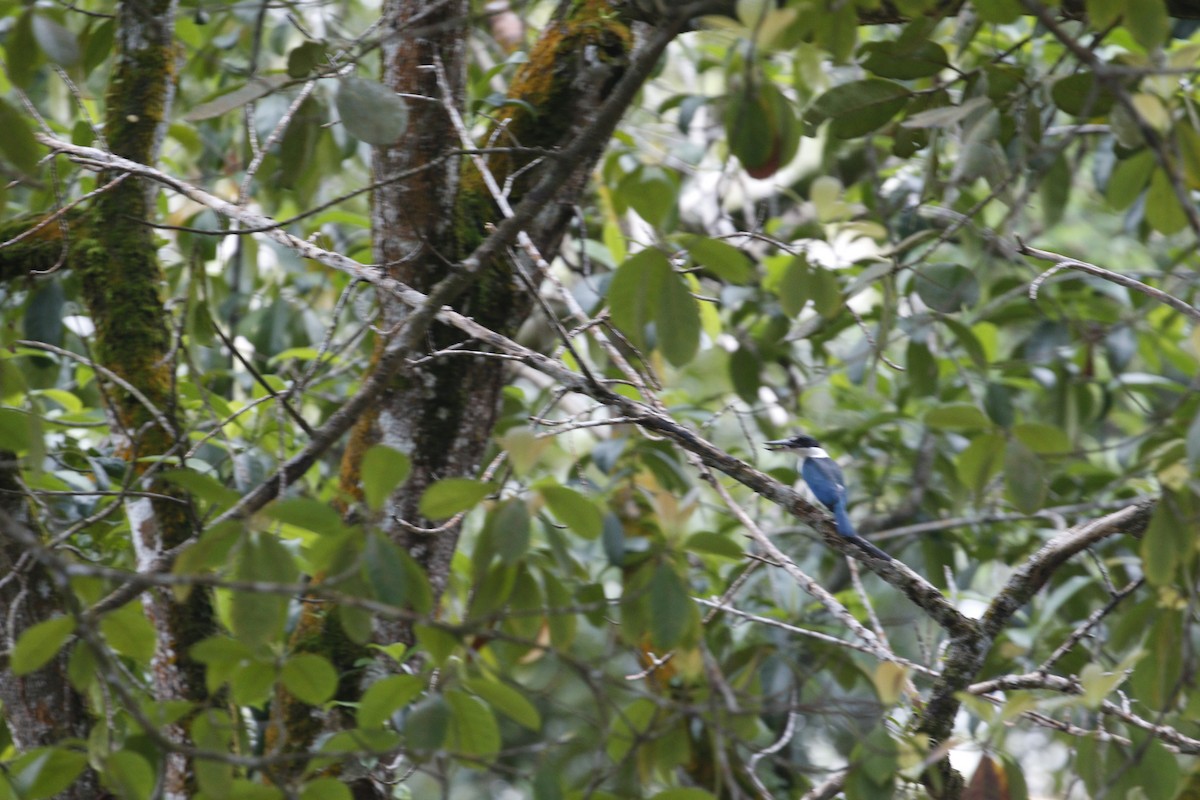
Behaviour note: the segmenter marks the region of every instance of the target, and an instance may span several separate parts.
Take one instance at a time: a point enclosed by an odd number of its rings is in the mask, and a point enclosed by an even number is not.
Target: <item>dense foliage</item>
[[[5,222],[0,227],[0,595],[4,609],[0,800],[56,796],[355,797],[916,797],[1176,797],[1196,789],[1200,417],[1197,285],[1200,33],[1184,2],[1091,0],[1069,10],[1032,0],[857,2],[472,2],[444,20],[439,2],[124,2],[0,3]],[[836,533],[827,514],[795,491],[797,464],[761,445],[797,430],[813,434],[844,465],[858,529],[897,560],[874,559]],[[442,181],[448,206],[421,188],[391,206],[382,193],[424,179]],[[409,71],[387,46],[442,37]],[[154,25],[165,36],[156,56],[131,56]],[[432,122],[447,125],[427,152],[412,143]],[[596,91],[595,119],[566,104]],[[425,388],[440,394],[428,409],[404,398]]]

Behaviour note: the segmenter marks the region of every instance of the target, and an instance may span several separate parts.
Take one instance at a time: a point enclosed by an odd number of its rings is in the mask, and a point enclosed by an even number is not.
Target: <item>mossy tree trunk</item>
[[[452,274],[504,217],[471,158],[454,156],[462,148],[450,109],[462,109],[468,5],[464,0],[389,0],[384,7],[383,83],[395,91],[429,97],[433,101],[411,103],[407,132],[396,143],[375,149],[374,176],[379,186],[373,197],[373,253],[392,278],[426,292]],[[377,521],[395,543],[405,549],[425,572],[436,596],[445,590],[460,529],[456,524],[441,526],[419,514],[419,501],[426,489],[440,478],[477,475],[497,421],[500,395],[508,376],[501,359],[444,355],[404,369],[373,411],[359,419],[342,461],[341,485],[348,502],[360,496],[361,457],[374,442],[408,453],[413,467],[408,481],[395,491]],[[563,148],[596,121],[596,111],[621,73],[632,47],[632,37],[615,4],[604,0],[564,1],[514,80],[509,95],[521,101],[502,108],[484,139],[488,147],[517,148],[518,152],[491,156],[487,167],[500,185],[519,172],[507,201],[512,206],[538,182],[549,160],[533,165],[546,151]],[[528,315],[534,299],[513,270],[524,269],[535,284],[539,279],[532,261],[519,265],[501,258],[484,265],[475,285],[460,296],[455,307],[494,329],[512,333]],[[554,198],[532,219],[526,230],[543,257],[552,259],[607,137],[603,135],[557,186]],[[288,749],[303,749],[328,720],[319,720],[290,697],[279,697],[280,717],[288,723]],[[388,346],[388,335],[400,331],[413,311],[381,292],[378,355]],[[339,636],[336,620],[308,610],[296,639],[326,647]],[[378,621],[375,637],[381,642],[412,642],[412,630],[406,621]],[[430,353],[411,353],[413,360],[464,341],[458,331],[436,325],[427,338]],[[365,780],[355,789],[370,794]]]
[[[96,327],[93,354],[97,362],[140,391],[144,402],[111,380],[102,383],[120,454],[143,476],[141,488],[160,499],[128,498],[125,508],[140,570],[159,568],[166,553],[185,542],[195,531],[193,515],[188,499],[154,476],[148,457],[181,457],[187,444],[177,426],[171,331],[163,300],[163,279],[152,229],[144,222],[154,216],[155,186],[130,178],[97,198],[85,237],[73,244],[73,265],[80,273],[87,309]],[[144,164],[155,163],[173,98],[176,60],[173,32],[176,7],[174,0],[126,0],[117,7],[116,56],[106,95],[105,137],[112,153]],[[177,602],[168,590],[147,591],[144,604],[157,633],[153,668],[157,700],[205,700],[204,670],[188,656],[190,646],[215,631],[210,595],[203,590],[193,591],[184,602]],[[164,786],[167,796],[184,797],[190,793],[190,765],[177,753],[169,758]],[[182,728],[176,725],[167,732],[176,742],[183,742]]]
[[[13,452],[0,451],[0,551],[0,607],[4,608],[8,629],[16,634],[63,613],[65,601],[54,576],[30,549],[21,545],[21,537],[37,537],[37,526],[22,497],[23,492],[17,477],[17,459]],[[16,749],[21,753],[73,739],[87,740],[91,720],[85,700],[68,679],[69,650],[63,649],[42,668],[20,676],[10,674],[6,658],[0,666],[6,674],[0,682],[0,700],[5,712],[4,720]],[[100,790],[96,773],[88,770],[67,789],[56,796],[62,800],[93,800],[109,796]]]

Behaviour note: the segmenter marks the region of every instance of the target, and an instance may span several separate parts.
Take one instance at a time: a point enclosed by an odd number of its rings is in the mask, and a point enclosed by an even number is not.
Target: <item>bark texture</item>
[[[72,245],[72,262],[81,274],[84,299],[96,328],[93,352],[98,362],[139,390],[148,402],[143,402],[117,385],[105,385],[105,395],[122,454],[140,474],[148,469],[141,458],[176,453],[182,439],[176,423],[171,337],[162,297],[163,280],[152,229],[142,223],[154,215],[154,185],[131,178],[97,197],[88,234]],[[175,0],[127,0],[118,7],[116,31],[117,52],[106,95],[105,135],[112,153],[143,163],[154,164],[163,137],[174,92],[176,54],[173,37]],[[153,666],[156,699],[205,700],[204,669],[188,656],[189,647],[215,631],[209,593],[193,590],[185,601],[177,603],[170,592],[160,589],[144,594],[146,611],[158,634]],[[186,541],[195,531],[191,508],[182,494],[158,480],[144,479],[144,488],[172,499],[131,498],[125,503],[139,566],[149,568],[164,552]],[[191,767],[179,754],[168,757],[164,786],[166,796],[183,797],[190,793]],[[184,741],[182,727],[174,726],[166,732],[177,742]],[[101,182],[115,176],[101,174]]]

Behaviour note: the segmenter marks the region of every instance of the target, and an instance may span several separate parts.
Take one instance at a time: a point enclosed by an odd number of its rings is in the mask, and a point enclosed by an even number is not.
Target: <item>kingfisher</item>
[[[857,534],[847,510],[847,493],[843,472],[837,464],[812,436],[801,434],[789,438],[765,442],[767,449],[792,452],[799,457],[798,468],[802,477],[816,499],[833,512],[839,534],[852,541],[861,548],[879,558],[890,561],[892,557]]]

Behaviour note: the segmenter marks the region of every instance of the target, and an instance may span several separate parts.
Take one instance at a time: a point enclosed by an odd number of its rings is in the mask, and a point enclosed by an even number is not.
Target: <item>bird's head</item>
[[[795,451],[808,450],[821,447],[818,441],[810,435],[800,434],[789,438],[764,442],[765,446],[770,450]]]

